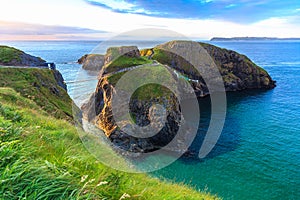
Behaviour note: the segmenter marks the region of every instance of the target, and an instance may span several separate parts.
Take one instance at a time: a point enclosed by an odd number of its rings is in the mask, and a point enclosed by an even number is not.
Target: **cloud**
[[[167,18],[188,19],[218,19],[241,23],[252,23],[273,17],[284,16],[288,16],[300,7],[300,0],[288,0],[284,1],[280,0],[262,0],[258,1],[248,0],[185,0],[187,1],[179,0],[162,0],[158,1],[138,0],[84,0],[89,4],[102,7],[118,13],[125,13],[138,14],[150,16]]]
[[[111,32],[104,31],[85,28],[65,26],[61,26],[57,25],[56,26],[36,24],[16,22],[0,21],[0,40],[101,40],[107,37]]]
[[[54,26],[46,25],[32,24],[26,23],[12,22],[0,21],[0,35],[56,35],[63,34],[61,35],[68,34],[88,34],[103,33],[107,33],[104,31],[102,31],[84,28],[75,27],[61,26]]]
[[[130,3],[127,2],[123,0],[86,0],[86,2],[92,5],[98,6],[109,9],[115,12],[120,13],[140,14],[144,15],[153,16],[158,16],[166,14],[167,13],[164,13],[156,11],[151,11],[137,5]]]
[[[134,4],[128,3],[122,0],[120,1],[112,0],[114,1],[110,0],[103,0],[98,2],[96,1],[89,1],[92,3],[98,3],[98,4],[108,8],[110,8],[114,10],[125,10],[123,11],[128,10],[126,11],[134,10],[132,9],[136,6]]]
[[[225,7],[226,8],[232,8],[237,6],[237,4],[230,4]]]

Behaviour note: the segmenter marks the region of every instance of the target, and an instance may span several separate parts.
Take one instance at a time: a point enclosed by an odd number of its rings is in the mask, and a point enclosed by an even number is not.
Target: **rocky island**
[[[149,84],[137,89],[131,97],[129,106],[131,118],[136,125],[143,126],[149,125],[150,120],[159,121],[159,115],[152,110],[152,105],[158,103],[163,105],[166,109],[166,122],[159,133],[149,138],[140,138],[129,135],[122,130],[128,128],[132,128],[132,122],[125,120],[117,124],[114,118],[112,110],[112,99],[115,94],[115,87],[119,79],[127,72],[142,66],[151,71],[143,73],[145,80],[150,77],[164,76],[168,74],[178,80],[183,79],[191,85],[198,98],[208,96],[210,92],[204,79],[195,69],[191,63],[181,57],[166,49],[182,48],[184,41],[172,41],[152,48],[140,50],[136,47],[113,47],[108,49],[106,55],[86,55],[80,60],[84,68],[100,71],[98,84],[95,91],[87,103],[82,106],[84,118],[91,122],[104,131],[107,137],[118,147],[127,151],[138,152],[150,152],[160,148],[167,144],[174,138],[182,120],[181,110],[179,100],[172,92],[165,87],[153,84]],[[231,50],[224,49],[205,43],[196,43],[206,51],[216,65],[220,73],[223,80],[225,91],[237,91],[249,89],[271,89],[275,87],[275,82],[265,70],[255,64],[246,56]],[[180,145],[169,150],[180,151]],[[185,138],[179,138],[178,143],[184,143]],[[101,62],[95,62],[98,58]],[[191,46],[184,46],[186,47],[191,48]]]

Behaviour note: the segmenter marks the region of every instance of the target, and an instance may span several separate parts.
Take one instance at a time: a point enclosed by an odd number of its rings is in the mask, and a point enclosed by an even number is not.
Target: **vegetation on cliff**
[[[163,79],[169,82],[165,84],[171,84],[170,79],[170,73],[164,66],[160,65],[158,65],[154,67],[150,65],[145,65],[139,74],[139,77],[132,77],[131,81],[127,83],[130,83],[125,87],[129,90],[135,86],[133,85],[141,85],[148,80],[151,80],[156,78]],[[156,84],[148,84],[144,86],[135,91],[135,92],[132,97],[133,99],[137,99],[146,100],[158,97],[160,97],[167,94],[168,90],[160,85]],[[111,75],[107,77],[108,81],[111,85],[115,86],[120,78],[125,74],[125,72],[123,73],[118,73]],[[144,79],[139,78],[144,76]]]
[[[115,72],[128,68],[135,66],[146,64],[149,64],[153,62],[147,59],[148,58],[140,57],[135,57],[131,58],[127,56],[120,56],[114,60],[106,66],[105,67],[105,73],[111,73]]]
[[[20,57],[19,57],[22,52],[19,50],[11,47],[5,46],[0,46],[0,63],[3,64],[9,63],[14,60],[16,61],[20,61],[21,60]]]
[[[42,59],[41,58],[30,55],[22,51],[12,47],[4,46],[0,46],[0,65],[9,66],[43,66],[45,65],[45,61]]]
[[[112,47],[108,48],[105,55],[97,54],[88,54],[81,57],[78,61],[79,64],[82,64],[82,68],[86,70],[94,71],[98,71],[103,70],[104,73],[110,73],[134,66],[139,65],[150,63],[152,62],[140,56],[140,52],[138,48],[135,46],[123,46],[121,47]]]
[[[65,89],[59,85],[64,84],[62,79],[56,79],[56,77],[61,78],[61,74],[57,71],[45,69],[29,68],[0,68],[0,87],[7,87],[12,88],[23,96],[34,101],[37,105],[43,108],[43,110],[52,114],[58,118],[72,120],[72,102]]]

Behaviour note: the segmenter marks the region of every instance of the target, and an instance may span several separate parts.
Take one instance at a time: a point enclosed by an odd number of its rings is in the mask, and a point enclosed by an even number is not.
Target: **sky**
[[[209,39],[213,37],[278,37],[282,38],[289,37],[295,37],[300,38],[300,0],[294,0],[180,0],[65,0],[0,0],[1,4],[0,21],[0,40],[98,40],[107,39],[127,31],[133,31],[137,29],[143,29],[152,28],[151,34],[157,29],[169,30],[183,35],[191,39]]]

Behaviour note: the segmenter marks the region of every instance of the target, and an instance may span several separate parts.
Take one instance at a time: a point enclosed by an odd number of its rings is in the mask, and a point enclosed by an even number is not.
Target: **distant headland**
[[[269,37],[234,37],[228,38],[218,37],[214,37],[209,41],[279,41],[296,40],[300,40],[300,38],[285,38]]]

